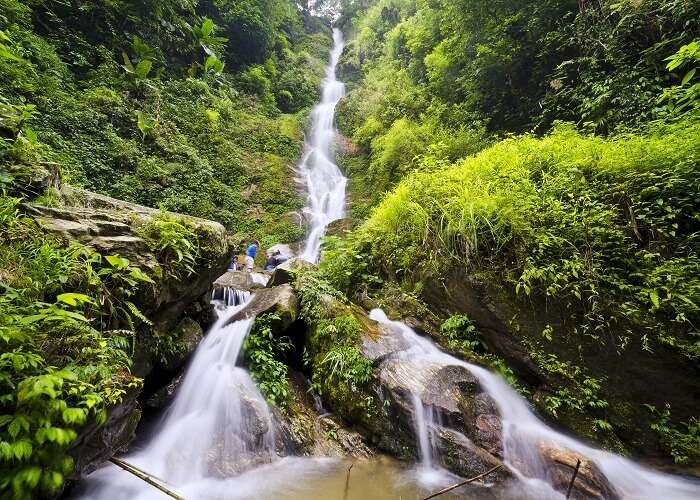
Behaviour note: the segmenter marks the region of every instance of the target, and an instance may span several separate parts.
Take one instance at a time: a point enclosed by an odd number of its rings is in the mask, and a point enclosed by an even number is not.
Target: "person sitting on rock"
[[[238,256],[234,254],[232,257],[228,267],[227,271],[240,271],[242,268],[241,264],[238,261]]]
[[[246,265],[246,269],[249,271],[253,271],[255,264],[255,258],[259,246],[259,242],[254,239],[248,247],[246,253],[245,261]]]
[[[283,259],[279,250],[275,250],[271,256],[268,259],[265,266],[265,270],[270,272],[274,270],[278,265],[282,263],[286,259]]]

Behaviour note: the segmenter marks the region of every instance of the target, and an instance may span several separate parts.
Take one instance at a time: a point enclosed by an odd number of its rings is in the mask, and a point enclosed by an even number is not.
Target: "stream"
[[[460,480],[439,466],[440,458],[433,436],[436,417],[430,407],[423,404],[419,390],[412,394],[416,441],[421,460],[419,464],[407,464],[383,457],[353,463],[352,480],[347,483],[349,460],[337,458],[281,456],[274,414],[241,362],[241,349],[255,318],[225,324],[250,301],[250,294],[237,290],[223,290],[214,300],[218,318],[194,354],[171,406],[165,411],[155,433],[138,449],[133,450],[123,459],[148,472],[186,499],[311,499],[366,500],[419,498]],[[646,500],[674,499],[687,500],[700,498],[700,487],[695,483],[646,469],[625,458],[590,447],[549,428],[533,414],[527,402],[498,375],[448,355],[402,323],[389,320],[381,310],[373,310],[370,317],[382,325],[404,347],[391,355],[393,363],[409,363],[412,368],[433,365],[462,367],[473,374],[498,407],[503,431],[504,461],[516,479],[496,488],[477,484],[462,488],[440,498],[497,499],[564,499],[549,486],[547,472],[536,451],[540,441],[573,450],[593,460],[623,498]],[[344,46],[341,32],[333,30],[334,45],[323,84],[321,103],[312,110],[312,124],[299,170],[306,182],[310,231],[301,257],[312,262],[318,262],[322,237],[329,222],[344,216],[346,179],[333,160],[335,106],[344,94],[344,85],[335,78],[335,70]],[[165,494],[111,463],[89,475],[78,487],[76,498],[99,500],[167,499]]]

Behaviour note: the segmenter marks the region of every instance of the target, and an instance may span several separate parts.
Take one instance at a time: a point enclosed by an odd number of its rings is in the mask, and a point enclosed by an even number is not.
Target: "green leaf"
[[[655,308],[659,308],[660,306],[659,296],[657,291],[656,290],[652,290],[649,294],[650,299]]]
[[[69,305],[74,306],[78,305],[78,303],[86,303],[95,304],[94,300],[88,296],[84,294],[76,293],[64,293],[57,296],[57,301],[65,303]]]
[[[31,442],[25,439],[11,443],[13,451],[14,456],[19,460],[27,459],[32,455],[33,449]]]
[[[134,73],[137,79],[145,79],[151,71],[153,63],[149,60],[143,60],[138,63],[134,69]]]
[[[155,285],[155,281],[146,274],[139,268],[132,268],[130,272],[130,276],[136,280],[138,281],[151,283]]]
[[[697,68],[692,69],[686,73],[682,80],[681,85],[685,85],[692,79],[696,72]]]
[[[120,257],[116,255],[109,255],[105,257],[105,258],[110,265],[115,268],[122,269],[126,268],[129,264],[129,260],[125,258]]]

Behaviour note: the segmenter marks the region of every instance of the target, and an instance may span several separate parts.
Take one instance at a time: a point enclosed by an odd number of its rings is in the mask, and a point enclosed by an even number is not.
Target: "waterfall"
[[[226,325],[227,320],[247,304],[250,294],[241,291],[222,289],[222,300],[217,321],[197,349],[174,401],[165,413],[157,433],[143,449],[127,456],[125,460],[162,480],[186,498],[225,498],[235,476],[252,466],[271,462],[277,457],[275,449],[275,425],[267,403],[247,371],[237,364],[244,341],[253,323],[254,317]],[[109,500],[162,498],[162,494],[151,486],[110,464],[87,477],[84,498]],[[239,305],[230,305],[236,297],[244,299]]]
[[[246,302],[250,296],[250,292],[236,289],[229,287],[218,287],[213,289],[212,294],[212,302],[219,303],[225,306],[234,306],[241,305]]]
[[[419,449],[422,469],[433,469],[433,457],[434,453],[432,431],[433,425],[432,412],[432,408],[426,408],[421,399],[419,394],[411,393],[414,409],[414,423]]]
[[[574,451],[593,461],[617,491],[621,498],[639,500],[657,500],[662,499],[691,500],[700,498],[700,486],[696,483],[648,469],[618,455],[593,448],[550,428],[534,414],[526,400],[521,396],[501,377],[479,366],[465,362],[443,352],[430,340],[420,336],[404,323],[389,320],[383,311],[376,309],[369,314],[372,319],[387,326],[406,348],[394,355],[400,359],[430,363],[446,366],[459,366],[468,370],[478,381],[495,403],[501,418],[504,461],[526,487],[537,490],[537,499],[562,499],[563,495],[548,487],[548,476],[539,452],[539,444],[543,443]],[[419,394],[414,393],[416,413],[414,417],[423,465],[430,450],[424,443],[430,434],[430,423],[424,417],[425,411]]]
[[[307,205],[304,210],[310,219],[310,228],[305,247],[300,257],[315,264],[319,257],[321,240],[329,223],[344,216],[345,208],[345,192],[347,181],[334,160],[334,152],[332,148],[336,134],[334,123],[336,106],[344,94],[344,84],[336,79],[335,73],[344,45],[342,34],[338,29],[333,29],[334,46],[330,55],[330,61],[326,69],[326,76],[322,83],[322,100],[311,112],[312,125],[305,144],[305,152],[299,167],[300,176],[305,180],[307,194]]]

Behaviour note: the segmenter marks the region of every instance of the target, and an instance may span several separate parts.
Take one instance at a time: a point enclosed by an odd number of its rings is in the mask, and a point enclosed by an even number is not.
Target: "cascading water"
[[[413,393],[412,397],[414,409],[414,425],[420,453],[421,465],[424,469],[428,470],[433,469],[433,459],[434,451],[432,434],[433,422],[431,409],[426,407],[422,402],[419,394]]]
[[[213,290],[212,295],[212,301],[220,302],[225,306],[234,306],[241,305],[248,300],[250,294],[245,291],[236,289],[229,287],[218,287]]]
[[[326,76],[322,84],[322,100],[311,112],[312,125],[305,147],[305,152],[299,168],[300,175],[304,178],[308,195],[305,211],[310,218],[310,229],[304,249],[300,257],[310,262],[316,262],[319,257],[321,240],[329,223],[344,216],[345,208],[345,192],[347,181],[333,159],[332,146],[336,136],[336,131],[334,123],[336,106],[344,94],[344,84],[336,79],[335,73],[344,45],[342,34],[338,29],[333,29],[334,46],[330,55],[330,62],[326,69]]]
[[[275,457],[275,427],[268,405],[247,371],[236,365],[244,340],[252,325],[254,317],[226,325],[227,319],[244,307],[251,295],[246,292],[235,291],[225,296],[225,301],[237,296],[244,299],[240,306],[220,306],[219,318],[197,349],[174,401],[163,417],[158,433],[144,449],[128,456],[125,460],[165,482],[186,498],[229,498],[230,483],[237,474],[253,465],[271,462]],[[162,494],[155,488],[114,466],[106,466],[87,477],[84,498],[108,500],[162,498]]]
[[[539,445],[543,443],[563,449],[573,450],[593,461],[603,473],[623,499],[646,500],[697,500],[700,496],[700,484],[650,470],[620,456],[584,445],[576,440],[553,430],[534,415],[527,402],[501,377],[481,367],[462,361],[443,352],[429,340],[416,334],[412,329],[403,323],[389,320],[383,311],[375,308],[369,316],[376,321],[388,326],[392,333],[400,338],[406,349],[396,354],[399,358],[449,366],[460,366],[472,373],[497,406],[502,422],[504,461],[527,488],[536,491],[537,499],[562,499],[563,495],[548,487],[548,473],[540,457]],[[414,419],[418,428],[417,434],[420,447],[425,448],[423,443],[430,434],[430,423],[422,416],[417,415]],[[414,394],[414,405],[423,415],[425,410],[418,394]],[[426,449],[421,449],[421,454],[426,456]],[[421,461],[426,464],[424,456]]]

